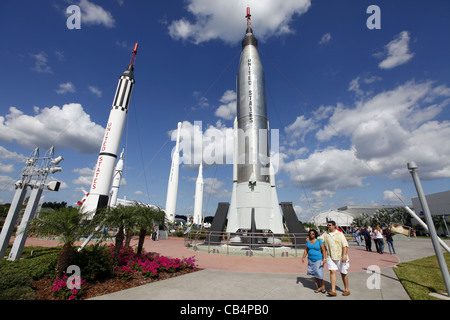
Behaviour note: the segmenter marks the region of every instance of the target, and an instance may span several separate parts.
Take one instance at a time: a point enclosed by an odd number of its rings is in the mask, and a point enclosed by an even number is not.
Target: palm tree
[[[68,208],[60,208],[56,210],[47,210],[41,211],[39,216],[31,220],[29,226],[29,232],[45,236],[58,236],[63,243],[63,247],[59,253],[57,261],[57,274],[60,278],[63,276],[71,262],[74,250],[74,244],[81,236],[94,232],[95,226],[91,221],[87,219],[88,214],[80,214],[77,208],[70,207]]]
[[[149,227],[150,228],[155,224],[161,224],[165,222],[165,213],[159,208],[155,209],[141,205],[136,203],[136,217],[135,215],[136,222],[136,226],[140,228],[138,245],[137,249],[137,253],[140,254],[142,253],[143,244]]]
[[[110,227],[116,227],[118,230],[115,241],[115,250],[114,255],[115,259],[117,259],[123,244],[125,238],[124,229],[132,228],[133,224],[133,219],[135,212],[135,207],[119,205],[113,208],[107,208],[96,214],[94,218],[96,221],[96,225],[104,225]]]

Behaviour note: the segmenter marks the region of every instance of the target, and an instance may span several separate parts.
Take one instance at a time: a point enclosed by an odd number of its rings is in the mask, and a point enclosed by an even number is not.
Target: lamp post
[[[432,242],[440,268],[441,272],[446,288],[447,292],[447,296],[450,296],[450,278],[448,268],[442,252],[439,245],[439,241],[437,235],[432,219],[424,192],[423,191],[419,176],[417,170],[417,166],[415,162],[410,162],[406,164],[412,176],[418,195],[424,214],[426,222],[427,223]]]

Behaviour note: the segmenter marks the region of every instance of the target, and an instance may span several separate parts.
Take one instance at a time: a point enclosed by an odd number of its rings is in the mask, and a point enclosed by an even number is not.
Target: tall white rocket
[[[127,114],[130,100],[135,81],[133,73],[138,44],[136,43],[133,51],[131,60],[128,67],[119,79],[118,84],[102,142],[90,190],[80,208],[80,213],[87,213],[92,217],[99,208],[103,208],[107,206],[109,202],[109,195],[116,161]]]
[[[202,216],[203,194],[203,190],[204,184],[202,172],[202,163],[200,163],[198,177],[196,183],[195,195],[194,210],[194,224],[201,225],[202,223]]]
[[[254,225],[257,231],[270,231],[275,234],[284,233],[281,211],[279,206],[274,177],[274,172],[270,157],[269,142],[269,122],[267,118],[267,110],[265,90],[265,78],[257,47],[257,40],[253,34],[250,21],[250,8],[247,8],[247,27],[246,34],[242,42],[242,51],[239,64],[236,83],[237,101],[237,114],[234,126],[234,141],[233,188],[228,215],[227,232],[233,232],[251,230]]]
[[[111,191],[111,195],[109,203],[110,208],[111,207],[115,207],[116,205],[121,179],[122,178],[123,166],[124,151],[123,149],[119,160],[117,163],[116,167],[114,171],[113,181]]]
[[[175,219],[177,196],[178,187],[180,158],[179,151],[179,143],[182,123],[179,121],[177,129],[177,135],[176,144],[174,152],[172,156],[172,161],[170,173],[169,177],[167,193],[165,210],[166,218],[168,221],[173,223]]]

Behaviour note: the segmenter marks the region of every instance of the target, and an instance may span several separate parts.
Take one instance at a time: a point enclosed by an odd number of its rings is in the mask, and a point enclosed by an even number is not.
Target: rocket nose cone
[[[126,69],[122,75],[123,76],[127,76],[131,78],[132,79],[134,79],[134,72],[133,74],[134,68],[132,64],[130,64],[127,69]]]
[[[250,27],[248,27],[246,31],[246,34],[243,40],[242,41],[242,50],[245,46],[250,45],[255,45],[253,46],[257,47],[257,40],[253,34],[252,28]]]

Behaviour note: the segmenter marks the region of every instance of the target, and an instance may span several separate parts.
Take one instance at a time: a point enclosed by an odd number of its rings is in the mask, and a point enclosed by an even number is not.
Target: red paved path
[[[217,254],[210,254],[191,250],[184,247],[184,240],[178,238],[166,240],[153,241],[146,238],[143,246],[146,251],[156,252],[162,255],[175,258],[185,258],[195,256],[198,267],[205,269],[225,270],[246,272],[263,273],[273,273],[306,274],[307,262],[302,265],[301,258],[301,250],[298,258],[290,257],[282,257],[278,258],[266,257],[255,257],[237,256]],[[375,252],[366,252],[364,247],[356,247],[350,246],[349,250],[350,264],[350,272],[356,272],[366,270],[368,266],[373,265],[383,268],[391,267],[401,262],[396,256],[385,253],[381,255]],[[35,246],[52,247],[61,245],[60,242],[52,240],[43,240],[32,237],[28,237],[25,246]],[[135,239],[130,242],[132,246],[137,246],[137,240]],[[81,242],[75,244],[80,246]],[[14,238],[12,238],[10,243],[12,243]]]

